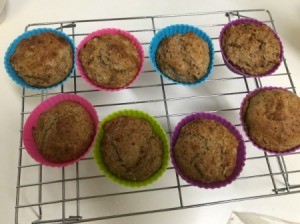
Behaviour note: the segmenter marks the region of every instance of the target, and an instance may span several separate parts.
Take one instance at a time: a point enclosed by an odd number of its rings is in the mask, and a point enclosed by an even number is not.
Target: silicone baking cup
[[[30,156],[36,161],[44,165],[52,167],[62,167],[67,166],[73,164],[77,162],[82,158],[83,158],[91,151],[92,147],[95,142],[98,130],[98,123],[99,121],[97,113],[92,105],[84,98],[74,94],[59,94],[48,99],[44,101],[40,104],[32,111],[25,124],[23,130],[23,141],[25,148]],[[48,161],[42,156],[35,143],[33,137],[32,130],[37,124],[39,116],[44,112],[52,108],[57,104],[66,101],[71,101],[76,102],[80,104],[88,111],[91,116],[94,123],[95,129],[95,135],[92,143],[90,147],[79,157],[77,159],[66,162],[58,163]]]
[[[148,185],[154,182],[163,175],[164,171],[165,172],[169,162],[169,142],[166,133],[160,124],[150,115],[144,112],[137,110],[121,110],[113,113],[104,118],[101,122],[99,126],[98,136],[94,148],[94,158],[97,164],[100,169],[108,178],[117,183],[125,186],[132,187],[140,187]],[[109,121],[118,117],[119,116],[129,116],[137,118],[141,118],[146,120],[150,123],[152,127],[154,132],[160,137],[163,142],[164,149],[164,153],[162,167],[152,176],[148,179],[143,181],[135,181],[125,180],[118,177],[112,174],[104,163],[102,158],[101,151],[101,142],[104,132],[103,127],[105,123]]]
[[[4,63],[6,71],[9,75],[12,80],[16,83],[22,87],[29,89],[36,90],[47,90],[55,88],[61,85],[66,82],[69,77],[73,74],[75,67],[75,46],[71,38],[66,34],[58,30],[49,28],[37,28],[39,29],[35,29],[28,31],[25,32],[19,36],[11,43],[6,52],[4,59]],[[10,62],[10,58],[14,52],[15,52],[16,48],[22,40],[38,34],[44,33],[46,32],[51,32],[60,36],[67,40],[68,42],[71,46],[73,53],[73,66],[71,71],[66,77],[64,80],[52,86],[43,88],[44,87],[37,87],[31,86],[24,82],[24,81],[16,72],[12,66]]]
[[[247,73],[243,71],[232,63],[226,56],[224,52],[222,43],[222,39],[226,31],[229,27],[247,23],[251,23],[263,26],[268,26],[268,25],[262,22],[255,19],[249,18],[246,19],[244,18],[241,19],[233,20],[223,27],[220,33],[219,38],[219,43],[221,52],[225,65],[233,72],[237,74],[242,75],[248,77],[261,77],[270,75],[276,71],[279,67],[283,59],[283,55],[284,51],[282,43],[279,37],[275,31],[271,29],[275,36],[279,41],[280,45],[280,49],[281,49],[279,57],[280,57],[280,60],[273,68],[266,72],[261,74],[254,75]]]
[[[243,120],[242,109],[247,100],[249,99],[257,93],[264,90],[271,90],[275,89],[279,90],[288,91],[287,89],[279,87],[261,87],[263,88],[258,88],[248,93],[244,98],[241,104],[240,111],[240,119],[243,129],[246,134],[246,135],[252,143],[255,146],[259,149],[266,152],[279,155],[284,155],[295,151],[300,149],[300,145],[297,146],[287,150],[279,152],[275,151],[272,151],[265,147],[263,147],[257,144],[256,143],[251,137],[248,132]]]
[[[152,64],[154,68],[160,75],[173,82],[188,86],[197,85],[198,85],[202,83],[208,78],[212,71],[214,62],[214,49],[213,44],[211,39],[205,32],[198,28],[190,25],[182,24],[176,24],[174,25],[168,26],[159,31],[152,39],[150,43],[149,50],[149,57]],[[156,53],[160,43],[164,38],[180,33],[185,34],[190,31],[191,31],[193,32],[200,37],[205,41],[208,43],[209,49],[210,62],[208,67],[207,72],[205,75],[195,82],[187,83],[189,82],[179,82],[177,81],[172,79],[160,71],[160,70],[156,62]]]
[[[175,170],[180,176],[184,180],[194,186],[207,189],[211,189],[223,187],[233,182],[240,174],[245,164],[246,154],[246,150],[244,142],[242,137],[238,130],[229,122],[223,118],[214,114],[201,112],[199,113],[195,113],[187,116],[180,121],[175,128],[171,140],[171,160]],[[199,118],[205,119],[214,120],[220,123],[225,127],[237,138],[238,142],[236,166],[231,176],[225,180],[211,183],[204,183],[191,179],[184,174],[178,166],[176,162],[173,150],[178,136],[181,129],[184,125],[196,119],[201,119]]]
[[[139,41],[131,34],[130,33],[123,30],[112,28],[107,28],[99,30],[93,32],[85,37],[79,44],[77,48],[76,57],[76,63],[78,71],[82,78],[91,86],[95,89],[97,90],[108,91],[116,91],[124,89],[129,86],[133,84],[137,79],[141,72],[144,65],[144,54],[143,49]],[[140,59],[141,62],[138,71],[133,79],[126,85],[122,87],[114,88],[109,88],[97,85],[90,80],[86,74],[84,69],[79,58],[79,54],[80,50],[84,47],[87,42],[95,37],[100,36],[107,34],[117,34],[122,35],[130,39],[134,44],[138,52]]]

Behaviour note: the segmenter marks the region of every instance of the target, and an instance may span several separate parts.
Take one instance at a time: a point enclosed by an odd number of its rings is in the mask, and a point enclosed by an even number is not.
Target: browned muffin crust
[[[274,152],[282,152],[300,145],[300,98],[292,92],[276,89],[270,90],[262,90],[256,93],[248,99],[247,99],[242,108],[242,119],[245,128],[252,140],[258,145]]]
[[[49,110],[41,114],[38,120],[36,127],[33,128],[33,137],[38,149],[46,160],[53,162],[65,162],[73,160],[79,157],[88,149],[92,142],[95,134],[95,129],[93,121],[89,113],[78,103],[69,101],[65,101],[56,105]]]
[[[10,58],[11,65],[19,76],[29,85],[35,87],[49,87],[54,85],[64,80],[70,73],[72,69],[74,60],[72,48],[68,41],[58,35],[51,32],[45,32],[22,40],[16,48],[15,52],[13,54]]]
[[[265,25],[261,25],[249,23],[242,24],[231,26],[226,30],[222,39],[222,48],[226,57],[233,65],[237,67],[244,72],[253,75],[257,75],[265,73],[271,70],[276,65],[280,62],[280,56],[281,50],[279,41],[274,34],[270,27]]]
[[[228,129],[218,122],[213,120],[199,118],[185,124],[180,131],[174,146],[174,157],[179,168],[183,173],[185,175],[190,179],[204,183],[211,183],[225,180],[231,176],[236,165],[237,155],[238,140]]]
[[[162,166],[163,160],[163,142],[154,132],[149,122],[144,119],[127,116],[120,116],[105,123],[103,128],[104,132],[101,142],[101,151],[104,163],[112,174],[122,179],[134,181],[143,181],[154,175]]]
[[[193,32],[190,31],[185,34],[177,34],[163,39],[159,45],[156,54],[156,62],[161,72],[176,81],[189,83],[194,82],[198,80],[206,74],[210,61],[208,44],[202,38],[198,36]]]
[[[127,85],[134,79],[137,74],[141,64],[141,60],[138,53],[137,49],[133,42],[128,38],[122,35],[116,34],[106,34],[94,38],[88,41],[80,51],[79,54],[79,58],[85,72],[88,78],[95,84],[102,87],[112,88],[116,88],[123,87]]]

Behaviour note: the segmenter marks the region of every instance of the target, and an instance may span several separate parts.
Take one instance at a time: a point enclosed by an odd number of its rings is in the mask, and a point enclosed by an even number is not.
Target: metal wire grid
[[[300,185],[296,180],[300,173],[300,167],[295,167],[293,161],[300,153],[293,153],[287,156],[277,156],[264,153],[256,149],[246,140],[248,154],[246,162],[245,172],[232,184],[224,189],[214,190],[216,196],[205,200],[200,199],[205,194],[205,190],[196,188],[182,181],[174,171],[172,165],[168,168],[166,174],[156,183],[149,187],[137,189],[130,189],[116,185],[105,178],[95,167],[91,155],[71,167],[58,169],[48,168],[36,163],[27,155],[22,142],[22,138],[20,134],[20,141],[16,198],[15,223],[22,223],[25,217],[32,217],[32,223],[78,223],[171,211],[245,200],[256,199],[298,193]],[[101,118],[109,112],[122,108],[133,108],[145,110],[151,113],[159,102],[163,110],[154,116],[162,122],[166,130],[170,135],[178,120],[184,116],[197,111],[193,106],[189,112],[177,112],[178,105],[192,105],[196,101],[201,103],[218,102],[214,99],[226,100],[240,96],[239,100],[254,88],[264,86],[264,81],[268,80],[273,84],[278,76],[280,80],[284,77],[287,81],[284,87],[296,92],[285,58],[282,67],[270,78],[257,79],[240,77],[229,72],[222,61],[216,62],[214,74],[205,84],[194,88],[182,87],[167,81],[157,75],[148,63],[140,78],[146,80],[156,77],[157,82],[152,83],[152,80],[138,83],[123,91],[130,95],[130,91],[139,96],[123,99],[120,94],[115,98],[111,96],[118,93],[104,93],[87,88],[80,89],[81,78],[75,73],[72,79],[59,89],[47,92],[33,92],[23,89],[22,98],[21,123],[21,131],[27,116],[35,106],[49,96],[60,93],[69,92],[82,95],[91,100]],[[267,23],[275,29],[274,21],[269,11],[261,9],[257,10],[250,10],[226,11],[206,13],[196,13],[181,15],[170,15],[107,19],[42,23],[28,25],[25,30],[48,26],[62,30],[72,37],[75,43],[80,41],[87,33],[93,31],[83,29],[88,26],[95,31],[94,27],[111,26],[118,24],[129,25],[127,30],[135,35],[150,34],[142,42],[143,48],[147,49],[151,38],[158,30],[169,23],[183,23],[186,19],[203,29],[218,28],[216,34],[210,34],[215,44],[215,55],[220,56],[220,51],[217,47],[218,33],[222,27],[229,21],[236,18],[247,17],[258,18]],[[230,120],[238,115],[239,107],[226,102],[216,109],[214,106],[203,107],[205,111],[221,114]],[[270,182],[266,188],[250,193],[245,188],[239,193],[232,193],[245,185],[260,183],[261,178]],[[230,86],[229,91],[221,92],[216,91],[207,93],[205,85],[216,86]],[[100,205],[105,212],[89,213],[89,204]],[[154,197],[162,197],[163,205],[149,202],[149,196]],[[255,166],[262,167],[263,172],[258,173],[252,168],[246,166],[254,161]],[[155,97],[146,99],[141,96],[143,92]],[[136,199],[144,201],[144,196],[148,201],[136,205]],[[135,27],[134,20],[142,23],[142,27]],[[99,97],[106,102],[100,103],[94,100]],[[106,206],[112,206],[113,211],[107,212]],[[57,174],[56,178],[48,179],[47,176],[53,176],[53,173]],[[236,126],[240,128],[239,122],[233,119]],[[222,19],[214,22],[215,16]],[[147,54],[144,60],[150,62]],[[243,89],[232,90],[238,86]],[[196,24],[200,21],[204,21],[204,24]],[[162,97],[156,98],[156,92]],[[124,199],[126,203],[126,210],[123,203]],[[193,90],[185,95],[185,91],[189,91]],[[223,76],[216,73],[227,74]],[[119,101],[119,96],[124,101]],[[198,92],[200,88],[205,90]],[[112,200],[116,204],[110,204]],[[146,203],[152,204],[147,207]],[[27,109],[28,104],[31,108]]]

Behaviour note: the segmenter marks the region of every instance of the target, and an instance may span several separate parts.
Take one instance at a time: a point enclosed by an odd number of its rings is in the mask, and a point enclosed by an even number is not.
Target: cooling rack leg
[[[77,199],[76,204],[76,214],[78,219],[79,219],[83,218],[80,215],[80,200],[78,198],[80,197],[79,180],[79,165],[77,162],[76,167],[76,180],[77,178],[76,183],[76,195]]]
[[[66,211],[65,206],[65,170],[63,166],[62,171],[62,221],[65,222],[65,209]]]
[[[289,177],[287,172],[288,172],[284,157],[285,156],[280,156],[280,157],[282,161],[283,167],[286,175],[286,179],[289,184]]]
[[[42,202],[42,185],[40,184],[38,190],[39,193],[38,198],[40,205]],[[43,183],[42,182],[42,165],[39,165],[39,183]],[[42,209],[41,205],[38,206],[39,210],[39,219],[43,218],[42,217]]]
[[[277,156],[277,161],[279,166],[280,172],[282,176],[284,181],[285,187],[278,189],[280,191],[285,191],[290,192],[290,186],[289,181],[287,168],[284,160],[283,156]]]
[[[266,152],[264,152],[264,153],[266,160],[269,171],[269,172],[273,186],[274,187],[273,190],[275,193],[276,194],[278,194],[278,191],[275,181],[272,169],[269,159],[269,158]]]

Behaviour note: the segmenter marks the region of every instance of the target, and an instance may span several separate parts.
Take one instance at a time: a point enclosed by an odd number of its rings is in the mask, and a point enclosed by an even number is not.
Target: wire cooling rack
[[[98,29],[109,27],[121,28],[130,32],[140,40],[145,51],[145,67],[138,81],[128,89],[112,93],[97,91],[90,88],[77,73],[63,86],[47,92],[30,91],[23,89],[22,99],[21,128],[32,110],[42,101],[50,96],[61,93],[75,93],[88,99],[95,107],[101,119],[108,114],[116,110],[130,108],[142,110],[152,114],[164,127],[167,132],[171,134],[178,121],[190,113],[201,111],[216,113],[231,121],[243,134],[247,148],[247,158],[245,167],[240,177],[230,185],[220,189],[206,190],[191,186],[178,177],[171,164],[161,179],[150,186],[136,189],[120,186],[107,179],[98,169],[90,155],[73,166],[62,168],[50,168],[38,164],[30,158],[24,148],[21,136],[20,141],[16,198],[15,223],[24,223],[24,217],[34,223],[75,223],[99,221],[139,215],[142,221],[147,214],[173,211],[225,203],[233,203],[238,201],[271,197],[289,194],[300,193],[300,165],[297,161],[300,154],[294,153],[284,156],[269,155],[255,148],[244,135],[239,120],[239,109],[242,98],[250,91],[258,87],[271,85],[284,87],[296,92],[285,58],[279,69],[271,77],[257,78],[246,78],[230,72],[224,64],[220,52],[218,37],[221,28],[229,21],[237,18],[246,17],[256,18],[266,23],[275,29],[274,21],[269,11],[261,9],[257,10],[223,11],[207,13],[196,13],[179,15],[146,16],[138,17],[38,23],[27,25],[26,30],[43,27],[49,27],[59,29],[68,34],[74,40],[76,45],[89,33]],[[178,23],[185,23],[199,27],[211,36],[215,47],[215,62],[212,77],[202,85],[193,87],[180,86],[166,80],[159,76],[153,69],[149,61],[148,52],[149,43],[154,34],[160,29],[168,25]]]

